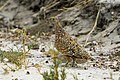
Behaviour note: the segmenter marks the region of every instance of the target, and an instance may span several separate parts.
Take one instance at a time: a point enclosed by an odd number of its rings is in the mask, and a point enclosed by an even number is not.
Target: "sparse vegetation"
[[[66,75],[65,68],[62,68],[61,71],[61,75],[58,70],[61,62],[58,58],[58,54],[60,54],[53,49],[51,49],[48,51],[52,56],[53,62],[53,66],[50,67],[50,73],[47,71],[41,74],[43,76],[44,80],[60,80],[61,77],[61,80],[65,80],[66,79]],[[60,77],[60,78],[59,79],[59,77]]]
[[[113,77],[113,73],[111,71],[110,73],[110,80],[114,80]]]
[[[21,68],[22,67],[23,59],[23,53],[22,52],[12,51],[1,51],[0,54],[1,62],[5,62],[4,61],[5,58],[9,60],[7,61],[17,65],[18,68]]]
[[[0,0],[0,80],[7,80],[8,77],[12,80],[30,80],[33,78],[36,80],[87,80],[92,79],[101,80],[105,79],[116,80],[120,80],[120,49],[120,4],[119,0]]]
[[[5,58],[9,60],[7,61],[10,62],[14,64],[16,64],[18,69],[22,68],[22,65],[26,66],[24,67],[27,68],[26,56],[27,56],[30,49],[28,49],[28,52],[25,47],[26,43],[27,38],[28,40],[27,36],[25,28],[24,30],[19,30],[18,34],[19,34],[20,37],[22,37],[21,44],[22,42],[23,47],[24,48],[19,50],[18,48],[18,51],[14,51],[12,48],[11,51],[4,51],[0,50],[0,58],[3,63]],[[16,47],[17,47],[17,46],[16,45]]]
[[[78,75],[73,75],[74,80],[79,80],[77,76]]]
[[[61,80],[65,80],[66,78],[67,73],[65,72],[65,68],[63,68],[61,69],[61,73],[60,77],[61,75]]]
[[[2,68],[4,71],[3,75],[8,74],[9,74],[10,71],[6,68],[3,68],[2,66]]]

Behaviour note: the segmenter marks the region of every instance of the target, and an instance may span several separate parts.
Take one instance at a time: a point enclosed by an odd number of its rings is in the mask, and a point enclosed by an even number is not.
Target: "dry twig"
[[[86,46],[88,41],[91,34],[95,29],[97,25],[98,20],[100,12],[100,10],[99,8],[96,18],[94,25],[92,29],[88,34],[87,36],[88,36],[85,42],[85,45],[83,46]]]
[[[2,11],[4,8],[11,0],[7,0],[5,4],[4,5],[0,7],[0,11]]]

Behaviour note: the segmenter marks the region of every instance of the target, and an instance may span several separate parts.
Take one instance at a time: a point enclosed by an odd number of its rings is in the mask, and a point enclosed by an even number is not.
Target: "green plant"
[[[61,78],[61,80],[65,80],[66,77],[65,68],[61,69],[61,74],[59,74],[59,73],[58,69],[60,64],[61,64],[61,62],[58,58],[58,52],[52,49],[49,50],[51,51],[47,51],[51,53],[49,54],[52,54],[53,64],[54,65],[50,67],[50,73],[47,71],[43,73],[40,74],[42,75],[44,80],[60,80],[59,77],[60,76]]]
[[[33,39],[31,36],[31,40],[30,38],[31,42],[28,46],[28,49],[39,49],[39,45],[36,43],[38,38],[40,37],[40,33],[38,32],[34,37],[33,35]]]
[[[3,75],[8,74],[9,74],[9,70],[7,68],[3,68],[2,66],[2,68],[4,71]]]
[[[61,80],[65,80],[66,77],[65,68],[62,68],[61,70],[61,74],[60,77],[61,75]]]
[[[21,68],[22,67],[23,57],[23,53],[21,52],[13,51],[13,50],[5,52],[4,50],[4,52],[0,50],[0,58],[1,62],[4,62],[4,59],[7,58],[9,60],[7,61],[17,65],[18,68]]]
[[[0,58],[1,62],[4,62],[4,59],[7,58],[8,60],[8,62],[10,62],[14,64],[16,64],[17,68],[18,69],[22,68],[22,65],[26,66],[24,67],[27,68],[27,64],[26,57],[27,56],[30,49],[26,50],[26,48],[25,48],[28,37],[27,32],[26,34],[26,29],[22,29],[24,30],[18,30],[17,32],[20,38],[21,37],[22,38],[21,43],[23,47],[23,49],[19,50],[17,46],[16,46],[18,51],[14,51],[12,47],[10,50],[11,51],[4,51],[0,50]]]
[[[114,80],[113,77],[113,75],[111,71],[110,73],[110,80]]]
[[[45,72],[41,74],[43,76],[44,80],[59,80],[59,75],[58,68],[60,63],[55,57],[53,60],[53,64],[55,64],[51,67],[50,72],[51,73]]]
[[[78,75],[73,75],[74,80],[79,80],[77,76]]]
[[[26,45],[26,43],[29,37],[29,35],[27,35],[27,33],[26,29],[23,29],[21,30],[16,31],[18,32],[18,36],[22,38],[21,43],[23,47],[23,51],[22,49],[23,54],[24,55],[22,55],[25,68],[26,69],[27,68],[27,64],[26,57],[27,56],[29,51],[30,51],[31,48],[28,48],[28,52],[25,47]]]
[[[52,70],[51,69],[49,74],[47,71],[41,74],[42,75],[44,80],[55,80],[54,77],[54,71]]]

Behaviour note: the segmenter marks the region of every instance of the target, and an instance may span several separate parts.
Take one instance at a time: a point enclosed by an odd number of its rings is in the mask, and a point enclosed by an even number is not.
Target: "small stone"
[[[26,74],[29,75],[30,73],[28,70]]]
[[[47,57],[52,57],[49,55],[47,55]]]
[[[30,64],[33,65],[34,65],[34,63]]]
[[[89,68],[85,67],[84,66],[84,70],[87,70]]]
[[[42,58],[39,56],[37,56],[37,58]]]
[[[102,78],[105,79],[107,78]]]
[[[118,67],[116,67],[114,71],[115,72],[116,71],[120,71],[120,68]]]
[[[36,36],[31,36],[32,39],[36,38],[34,37]]]
[[[93,41],[93,44],[97,45],[98,43],[95,41]]]
[[[2,59],[5,61],[3,62],[7,62],[10,61],[6,58]]]
[[[41,52],[45,52],[45,48],[43,48],[39,51]]]
[[[14,72],[15,72],[15,69],[10,70]]]
[[[103,53],[100,53],[99,56],[103,56]]]
[[[44,62],[47,63],[48,63],[48,61]]]
[[[32,58],[32,55],[29,55],[29,58]]]
[[[80,75],[80,73],[77,74]]]
[[[114,12],[111,12],[111,14],[114,14]]]
[[[18,80],[18,78],[15,78],[15,80]]]
[[[93,64],[93,67],[96,67],[96,64]]]

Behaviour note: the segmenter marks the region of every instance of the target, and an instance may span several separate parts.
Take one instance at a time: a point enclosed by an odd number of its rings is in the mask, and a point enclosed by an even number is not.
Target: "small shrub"
[[[17,67],[21,68],[22,67],[23,57],[23,53],[22,52],[10,51],[5,52],[4,50],[4,52],[0,50],[0,58],[1,62],[4,62],[4,59],[7,58],[9,60],[7,61],[17,65]]]
[[[41,74],[42,75],[44,80],[60,80],[59,77],[60,76],[61,80],[65,80],[66,77],[65,68],[61,69],[61,73],[60,75],[58,69],[60,64],[61,64],[61,62],[57,57],[59,53],[56,51],[52,49],[49,49],[51,50],[47,52],[51,52],[50,53],[52,56],[53,61],[53,65],[50,69],[50,74],[48,71]]]

